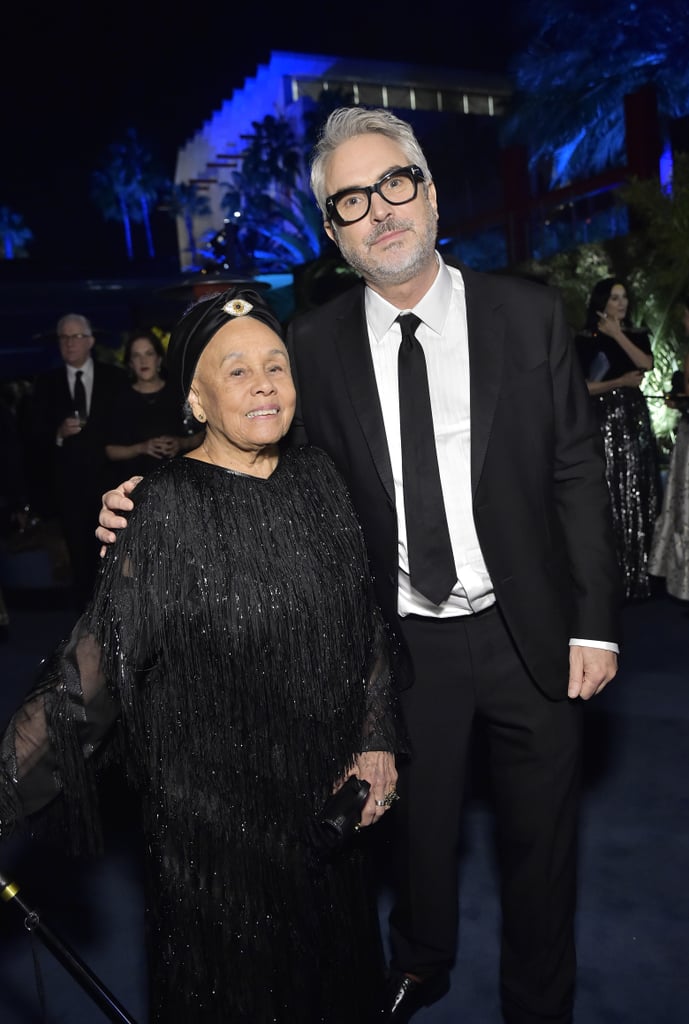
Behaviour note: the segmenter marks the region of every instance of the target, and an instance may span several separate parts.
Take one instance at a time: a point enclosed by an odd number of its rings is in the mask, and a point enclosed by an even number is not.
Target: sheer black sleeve
[[[392,682],[391,659],[390,655],[391,641],[378,608],[374,607],[372,611],[373,631],[372,655],[367,675],[366,701],[361,748],[362,752],[378,750],[394,752],[401,752],[404,746],[396,692]]]
[[[43,809],[64,791],[68,797],[59,816],[66,826],[76,849],[98,848],[100,835],[95,784],[95,766],[89,763],[91,757],[100,746],[119,714],[119,705],[103,674],[101,649],[95,638],[86,628],[85,619],[79,619],[69,640],[62,643],[44,663],[35,684],[5,729],[0,750],[0,837],[10,834],[23,819]]]
[[[122,696],[131,693],[142,665],[150,658],[148,632],[154,621],[153,600],[141,600],[146,588],[141,582],[151,570],[144,566],[134,575],[131,542],[135,542],[136,556],[143,561],[147,543],[150,550],[149,561],[157,560],[159,543],[156,537],[156,517],[148,515],[123,531],[128,537],[119,539],[107,556],[89,606],[70,634],[42,664],[32,687],[6,727],[0,743],[0,837],[6,836],[61,795],[60,808],[51,808],[49,821],[64,825],[74,850],[94,850],[100,846],[100,826],[96,785],[101,757],[92,757],[103,746],[121,712]]]

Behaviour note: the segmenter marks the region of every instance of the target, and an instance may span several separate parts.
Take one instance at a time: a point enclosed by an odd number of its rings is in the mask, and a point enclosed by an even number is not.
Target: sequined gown
[[[622,387],[591,397],[598,414],[606,452],[606,476],[610,494],[617,555],[621,571],[625,598],[630,601],[647,598],[651,592],[648,563],[655,521],[660,507],[659,464],[656,444],[646,400],[640,388]],[[581,332],[574,340],[586,380],[612,380],[636,368],[613,339],[597,332]],[[640,329],[625,328],[625,332],[640,349],[651,354],[651,345],[648,332]],[[600,366],[600,353],[605,357],[607,368],[595,374],[596,365]]]
[[[351,1024],[379,1020],[382,954],[375,903],[367,886],[360,844],[329,863],[314,859],[307,837],[312,816],[360,749],[394,749],[397,729],[391,706],[386,634],[372,600],[362,537],[347,494],[328,457],[316,448],[286,450],[269,480],[240,475],[187,458],[172,460],[138,485],[135,510],[107,558],[91,604],[70,637],[45,664],[36,689],[10,723],[3,742],[4,785],[0,786],[0,835],[63,790],[38,818],[59,808],[69,812],[72,830],[92,831],[89,775],[105,752],[115,747],[141,803],[146,853],[146,901],[151,1017],[157,1024],[313,1024]]]
[[[678,425],[676,439],[670,462],[661,513],[656,522],[649,564],[651,575],[665,578],[667,593],[678,599],[689,601],[689,410],[684,412]]]

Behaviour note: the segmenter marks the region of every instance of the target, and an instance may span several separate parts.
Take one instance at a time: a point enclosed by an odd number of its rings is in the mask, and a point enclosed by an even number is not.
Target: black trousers
[[[554,701],[542,695],[526,671],[496,606],[476,615],[436,621],[410,615],[401,624],[414,664],[415,684],[400,697],[411,744],[411,759],[400,768],[399,792],[402,799],[395,807],[399,890],[390,920],[393,967],[413,973],[451,967],[456,955],[458,928],[458,842],[472,728],[479,715],[485,723],[491,789],[494,797],[501,882],[502,933],[501,952],[501,993],[505,1020],[511,1024],[571,1021],[575,974],[574,921],[576,892],[577,830],[580,796],[582,710],[580,701]]]

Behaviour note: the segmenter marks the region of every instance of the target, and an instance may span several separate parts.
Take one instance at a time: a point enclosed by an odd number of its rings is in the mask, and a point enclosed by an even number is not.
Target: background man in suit
[[[89,320],[81,314],[66,314],[57,323],[57,336],[63,366],[38,375],[34,382],[31,404],[31,429],[37,463],[47,486],[45,500],[60,522],[70,561],[75,606],[80,610],[90,595],[98,566],[98,546],[93,535],[94,516],[98,514],[102,492],[107,483],[104,428],[108,425],[113,398],[127,385],[127,376],[121,368],[93,359],[94,336]]]
[[[391,917],[390,1020],[401,1023],[445,992],[456,951],[458,919],[457,864],[461,807],[472,723],[480,716],[486,723],[497,817],[503,920],[501,974],[502,1011],[508,1024],[566,1024],[572,1020],[575,969],[574,924],[582,705],[616,674],[619,589],[601,442],[557,293],[538,284],[448,267],[436,251],[438,207],[430,171],[411,127],[388,112],[345,107],[330,115],[314,155],[311,183],[329,235],[364,281],[320,308],[292,320],[288,339],[298,395],[293,441],[313,443],[328,451],[347,481],[365,533],[378,599],[410,656],[414,683],[401,692],[412,756],[400,769],[396,810],[399,892]],[[408,440],[422,437],[422,402],[407,412],[402,352],[415,347],[414,332],[426,358],[435,445],[415,474],[407,469]],[[132,507],[121,491],[106,496],[98,537],[107,541],[124,520],[107,511]],[[437,461],[442,494],[428,507],[433,485],[425,470]],[[412,379],[419,398],[426,373],[417,346]],[[397,317],[414,312],[411,332]]]

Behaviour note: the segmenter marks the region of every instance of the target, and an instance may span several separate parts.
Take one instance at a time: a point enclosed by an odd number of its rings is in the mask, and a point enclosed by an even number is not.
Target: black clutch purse
[[[350,776],[340,789],[329,797],[316,817],[311,838],[316,851],[325,856],[334,854],[344,847],[353,836],[361,816],[361,812],[370,792],[370,783],[355,776]]]

